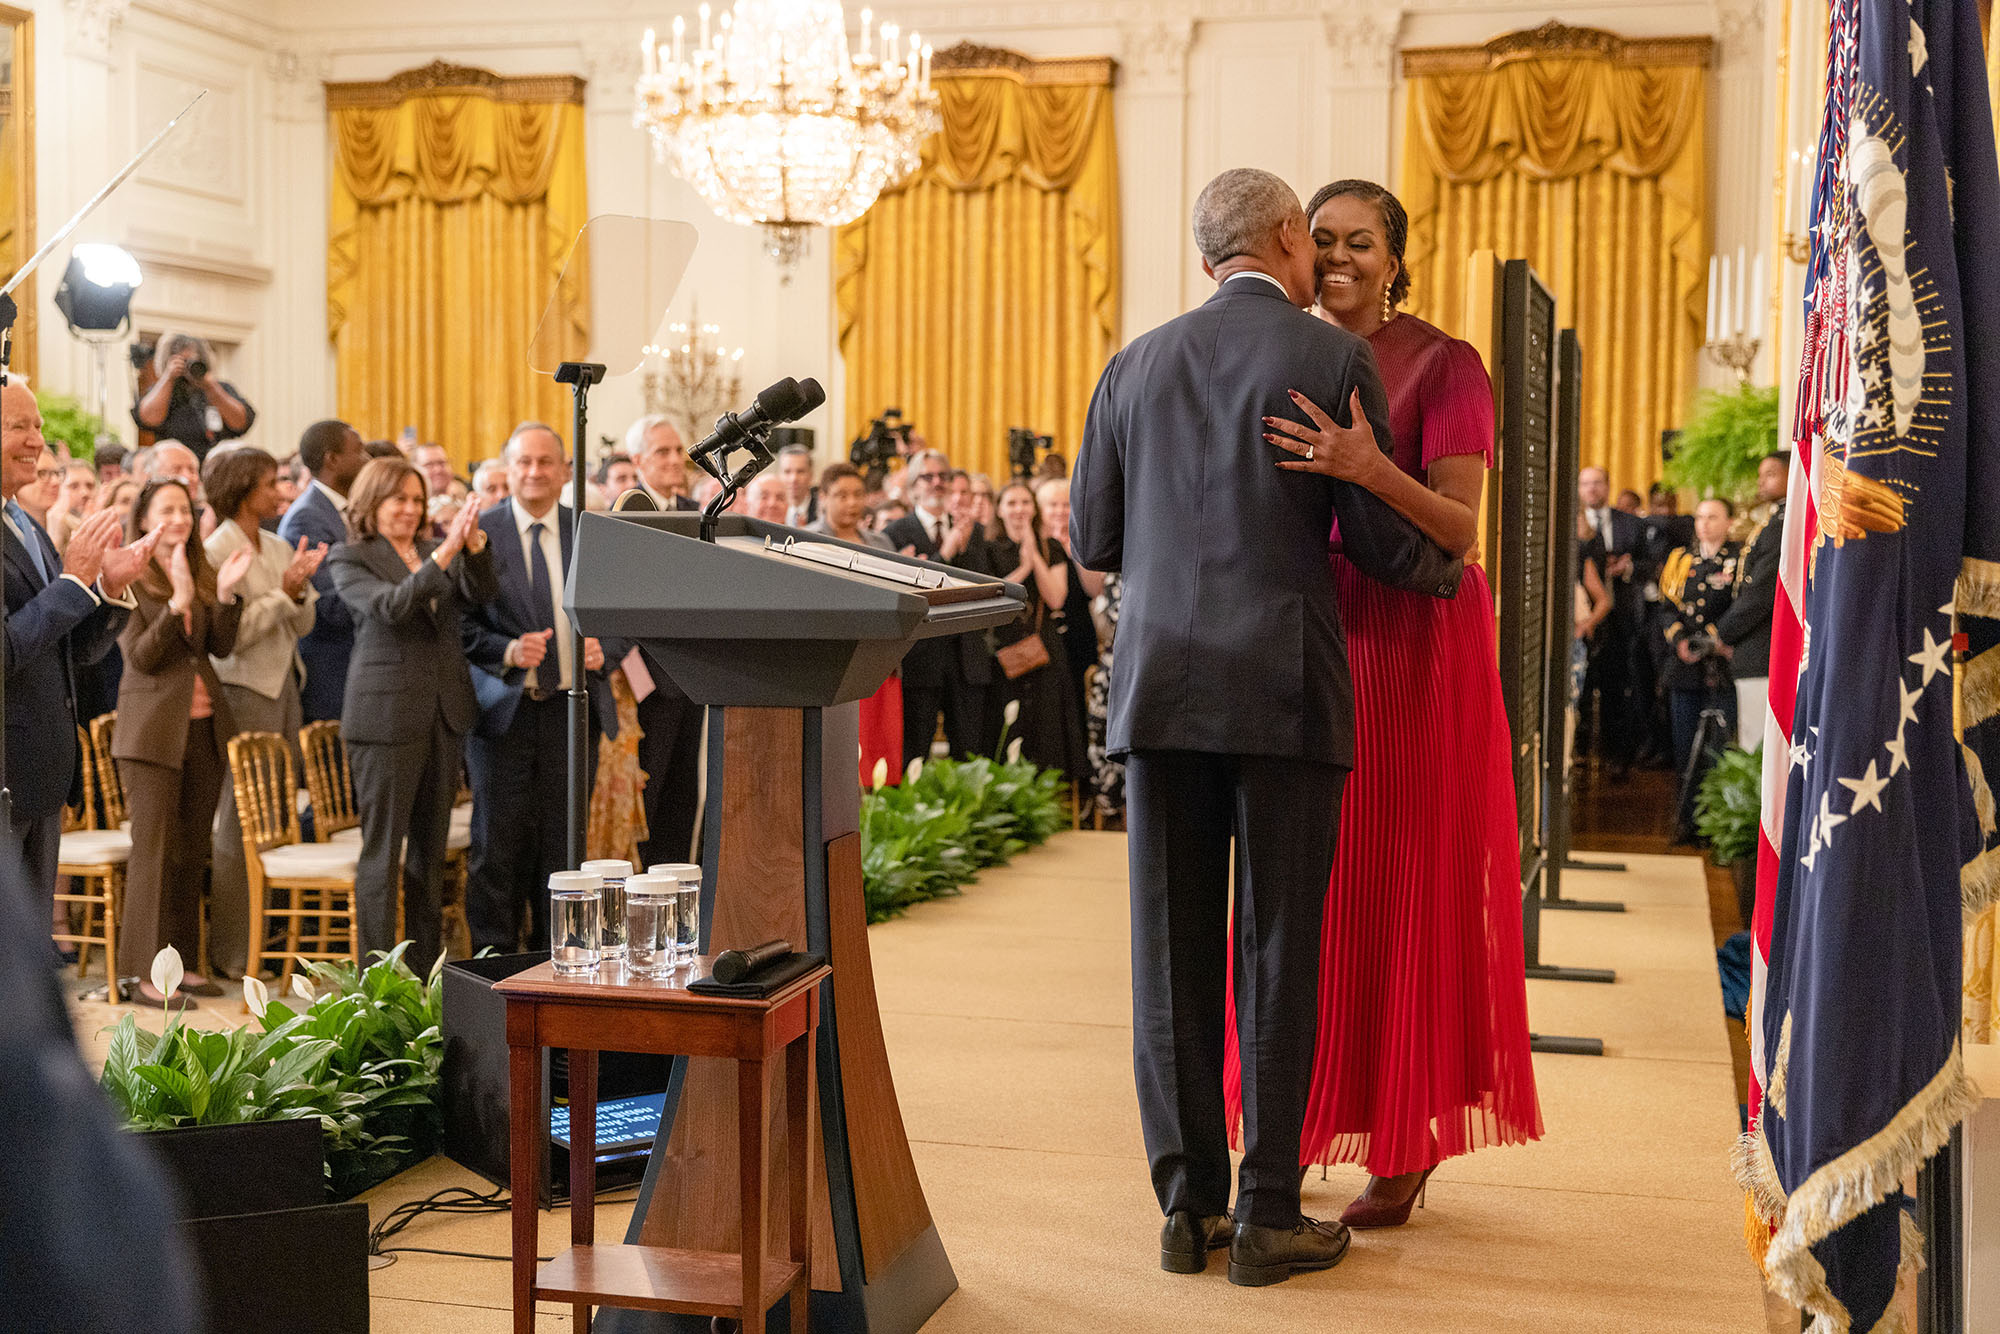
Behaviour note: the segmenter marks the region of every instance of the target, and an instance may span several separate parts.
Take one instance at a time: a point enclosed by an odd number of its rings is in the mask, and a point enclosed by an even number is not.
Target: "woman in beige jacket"
[[[211,565],[219,566],[237,551],[255,553],[239,588],[244,610],[232,652],[211,660],[237,732],[273,732],[292,740],[303,727],[300,697],[302,669],[296,644],[314,626],[317,593],[310,580],[328,551],[324,543],[310,548],[303,538],[295,549],[260,525],[283,512],[276,459],[254,446],[231,445],[212,452],[203,467],[203,488],[218,523],[204,545]],[[233,783],[225,775],[219,816],[213,832],[209,957],[213,970],[232,978],[241,975],[246,964],[251,911],[246,858]]]
[[[147,483],[138,497],[126,530],[133,540],[156,530],[161,534],[148,565],[130,587],[137,604],[119,638],[124,660],[112,747],[126,795],[132,844],[119,946],[120,975],[139,980],[127,998],[159,1008],[167,1001],[146,979],[157,950],[173,944],[189,967],[181,988],[194,994],[221,994],[217,986],[193,970],[198,956],[202,874],[209,860],[209,832],[226,766],[224,747],[234,728],[209,656],[232,652],[243,609],[237,589],[253,558],[247,549],[230,557],[218,571],[211,568],[196,532],[192,500],[182,482],[163,478]]]

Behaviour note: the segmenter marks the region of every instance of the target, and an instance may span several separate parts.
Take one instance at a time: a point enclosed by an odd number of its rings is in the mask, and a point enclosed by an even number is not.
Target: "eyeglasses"
[[[58,468],[38,469],[36,475],[38,481],[60,480],[66,475],[64,469]]]
[[[918,474],[919,479],[931,482],[936,482],[944,480],[950,475],[947,471],[926,471]]]

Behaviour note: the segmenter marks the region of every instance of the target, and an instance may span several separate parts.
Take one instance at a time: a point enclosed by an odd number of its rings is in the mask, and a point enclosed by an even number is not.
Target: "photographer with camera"
[[[156,442],[179,441],[193,451],[199,464],[216,444],[243,436],[255,422],[256,413],[234,386],[216,377],[214,352],[207,341],[189,334],[170,332],[161,337],[154,352],[155,383],[140,396],[133,408],[133,418],[140,428],[153,433]]]
[[[1695,539],[1693,545],[1675,548],[1666,559],[1659,578],[1660,595],[1672,606],[1674,617],[1663,632],[1672,654],[1665,673],[1676,772],[1685,772],[1701,713],[1709,708],[1723,712],[1733,734],[1737,724],[1736,698],[1729,671],[1730,647],[1719,639],[1714,626],[1731,605],[1741,551],[1740,545],[1726,538],[1735,511],[1728,499],[1712,498],[1700,502],[1694,515]]]

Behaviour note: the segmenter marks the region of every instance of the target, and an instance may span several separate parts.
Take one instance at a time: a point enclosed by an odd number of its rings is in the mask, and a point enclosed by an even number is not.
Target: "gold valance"
[[[1018,425],[1056,434],[1058,447],[1073,451],[1096,377],[1119,336],[1119,230],[1111,87],[1116,65],[1107,58],[1045,61],[963,44],[936,54],[932,69],[944,126],[925,146],[919,169],[837,237],[836,286],[840,343],[848,376],[847,429],[855,435],[886,405],[894,404],[964,467],[1006,474],[1006,428]]]

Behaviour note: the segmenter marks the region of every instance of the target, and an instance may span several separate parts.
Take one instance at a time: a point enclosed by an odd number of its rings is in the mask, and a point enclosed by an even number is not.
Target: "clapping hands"
[[[255,555],[254,549],[245,546],[232,552],[223,562],[217,573],[217,601],[226,604],[234,600],[237,588],[254,561]],[[184,561],[184,548],[176,548],[176,557]]]
[[[296,601],[301,597],[305,588],[317,572],[328,553],[327,543],[321,543],[314,547],[309,547],[307,539],[301,537],[282,577],[282,585],[286,594]]]
[[[447,568],[461,549],[476,554],[483,550],[486,540],[484,532],[479,527],[480,512],[476,507],[468,506],[447,526],[446,535],[434,554],[434,558],[441,568]]]

